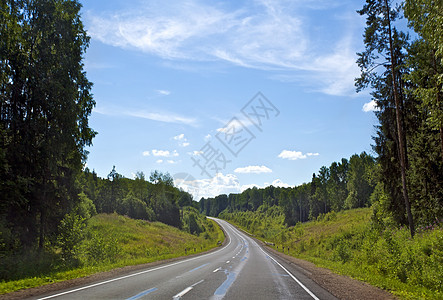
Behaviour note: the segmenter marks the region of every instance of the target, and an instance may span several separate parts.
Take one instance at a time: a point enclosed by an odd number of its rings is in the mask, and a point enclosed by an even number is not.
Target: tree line
[[[321,213],[349,208],[374,205],[374,219],[381,223],[385,218],[398,225],[408,225],[412,237],[417,224],[426,225],[441,219],[443,215],[443,28],[443,7],[441,1],[429,0],[406,0],[395,5],[389,0],[367,0],[359,14],[366,17],[366,27],[363,35],[365,48],[358,56],[357,62],[362,74],[354,81],[358,92],[368,88],[375,107],[375,114],[379,122],[375,129],[373,149],[377,157],[373,158],[364,153],[320,169],[313,177],[311,183],[288,189],[271,187],[263,189],[251,189],[237,195],[221,195],[212,199],[201,199],[201,212],[211,215],[218,215],[223,209],[234,210],[255,210],[261,205],[279,205],[284,208],[286,224],[313,219]],[[404,16],[408,22],[409,30],[403,32],[396,23]]]
[[[270,186],[260,189],[256,187],[250,188],[239,194],[220,195],[213,198],[201,198],[200,203],[200,211],[208,215],[217,216],[224,211],[228,212],[243,211],[255,211],[259,209],[266,210],[274,206],[280,207],[283,214],[285,224],[292,226],[299,222],[315,219],[320,215],[332,211],[371,206],[371,197],[376,185],[375,174],[377,166],[373,157],[364,152],[359,155],[355,154],[349,160],[344,158],[339,162],[333,162],[329,167],[323,166],[318,172],[313,174],[311,182],[294,187],[287,188]]]
[[[60,231],[68,232],[96,213],[117,213],[135,218],[161,222],[178,227],[182,226],[180,207],[195,205],[191,195],[176,188],[170,175],[155,171],[147,181],[143,173],[138,173],[134,180],[125,178],[113,168],[106,178],[99,178],[95,172],[88,169],[83,170],[87,157],[86,146],[91,146],[96,133],[89,125],[88,120],[95,103],[91,93],[92,83],[88,80],[84,70],[83,59],[90,40],[81,20],[80,12],[81,4],[75,0],[34,1],[8,0],[0,2],[0,258],[21,252],[26,253],[56,248]],[[192,223],[192,231],[199,233],[192,216],[184,218]]]
[[[140,219],[152,221],[159,221],[166,224],[180,228],[182,224],[180,209],[187,206],[198,207],[198,203],[192,199],[192,195],[174,186],[173,178],[167,173],[156,171],[151,172],[149,179],[146,179],[143,172],[137,172],[134,179],[126,178],[117,172],[114,166],[106,178],[99,178],[96,173],[86,168],[79,180],[82,187],[82,193],[79,195],[82,201],[95,209],[97,213],[112,213],[116,212],[122,215],[126,215],[134,219]]]

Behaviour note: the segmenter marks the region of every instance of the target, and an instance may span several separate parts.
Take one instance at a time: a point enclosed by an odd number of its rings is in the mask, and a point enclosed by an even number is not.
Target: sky
[[[105,178],[115,165],[117,172],[131,179],[139,171],[148,177],[152,170],[167,172],[174,177],[176,185],[191,193],[197,201],[202,197],[212,197],[224,193],[238,193],[250,187],[280,186],[287,187],[309,182],[320,167],[364,151],[374,155],[371,145],[377,120],[373,112],[376,108],[368,92],[355,93],[354,81],[360,72],[356,63],[357,53],[363,50],[363,32],[366,20],[356,12],[365,3],[361,0],[255,0],[209,1],[187,0],[183,1],[155,0],[96,0],[82,2],[82,20],[91,39],[84,60],[87,77],[94,85],[92,89],[96,105],[90,118],[90,126],[98,133],[89,149],[87,167]]]

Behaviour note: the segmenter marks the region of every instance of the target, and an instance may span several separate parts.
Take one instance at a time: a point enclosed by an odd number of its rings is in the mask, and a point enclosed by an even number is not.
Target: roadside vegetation
[[[263,189],[251,188],[238,194],[222,195],[200,200],[200,212],[227,219],[260,238],[288,251],[292,255],[303,258],[386,289],[403,298],[410,299],[443,299],[443,239],[442,232],[443,212],[443,38],[441,2],[426,0],[391,1],[387,0],[366,0],[361,10],[356,11],[367,20],[363,36],[364,50],[358,54],[357,64],[361,72],[355,83],[357,93],[369,88],[372,108],[379,122],[374,129],[373,156],[364,152],[320,168],[312,177],[311,181],[298,186],[286,188],[269,186]],[[407,21],[409,29],[404,28],[403,20]]]
[[[0,262],[1,276],[3,280],[0,284],[0,294],[51,283],[85,276],[121,267],[141,264],[203,252],[217,246],[217,242],[225,240],[223,233],[217,224],[201,215],[193,208],[188,207],[182,210],[184,223],[182,230],[159,222],[153,222],[132,219],[115,213],[111,214],[99,214],[88,220],[74,219],[68,218],[64,221],[76,223],[75,230],[61,232],[59,246],[52,251],[32,256],[24,255],[11,256]],[[80,240],[72,243],[76,238]]]
[[[95,105],[91,92],[92,84],[86,77],[83,59],[90,40],[81,20],[79,0],[29,1],[7,0],[0,3],[0,283],[2,293],[18,289],[81,276],[121,266],[188,254],[190,249],[203,250],[216,245],[222,236],[216,225],[200,216],[196,209],[207,215],[224,217],[261,238],[288,248],[290,253],[385,288],[404,298],[442,298],[443,258],[442,234],[443,204],[443,26],[440,1],[408,0],[397,2],[386,0],[368,0],[358,13],[366,18],[363,52],[357,54],[361,75],[356,80],[357,92],[369,88],[374,111],[379,123],[375,128],[373,149],[376,157],[364,152],[320,168],[308,183],[289,188],[248,189],[239,194],[221,195],[195,202],[190,194],[175,187],[171,175],[153,171],[148,180],[141,171],[132,179],[125,178],[113,167],[106,179],[86,168],[87,150],[97,133],[89,126],[88,119]],[[404,15],[413,34],[402,32],[397,22]]]
[[[333,212],[320,215],[314,220],[288,227],[284,223],[284,215],[279,207],[275,206],[269,209],[261,207],[255,212],[245,212],[221,213],[220,217],[231,222],[263,241],[276,244],[272,248],[292,256],[313,262],[318,266],[325,267],[337,273],[349,276],[363,281],[386,290],[403,299],[443,299],[443,224],[436,222],[427,226],[418,228],[414,239],[410,238],[408,227],[396,227],[375,219],[372,208],[364,208],[348,210],[337,213]]]

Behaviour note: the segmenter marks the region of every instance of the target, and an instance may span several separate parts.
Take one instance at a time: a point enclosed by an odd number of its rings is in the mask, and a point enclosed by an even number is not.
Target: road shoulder
[[[337,274],[328,269],[315,266],[313,263],[293,257],[278,251],[266,245],[262,241],[255,239],[266,251],[284,261],[288,264],[293,266],[312,280],[331,293],[331,294],[340,299],[355,300],[389,299],[398,299],[393,295],[386,291],[349,277]]]
[[[392,294],[379,288],[358,280],[342,275],[337,274],[326,268],[317,267],[314,263],[293,257],[278,251],[257,238],[248,232],[230,223],[234,227],[243,232],[256,241],[260,246],[271,254],[279,258],[288,264],[294,267],[323,288],[336,297],[340,299],[353,300],[372,300],[374,299],[381,300],[399,299]]]

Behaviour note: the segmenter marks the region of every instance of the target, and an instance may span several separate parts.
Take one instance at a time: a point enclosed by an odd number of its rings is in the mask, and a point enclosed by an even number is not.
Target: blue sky
[[[87,166],[104,178],[115,165],[118,172],[131,179],[138,170],[148,175],[154,170],[168,172],[176,178],[176,184],[191,192],[197,201],[201,197],[241,191],[250,186],[294,186],[311,180],[312,174],[322,166],[363,151],[371,153],[371,140],[376,122],[369,93],[356,94],[353,79],[359,75],[355,54],[363,49],[362,35],[365,20],[355,12],[363,6],[364,1],[293,0],[221,1],[151,1],[83,1],[82,18],[91,40],[84,62],[88,78],[94,83],[93,92],[97,105],[90,118],[90,125],[98,134],[89,150]]]

